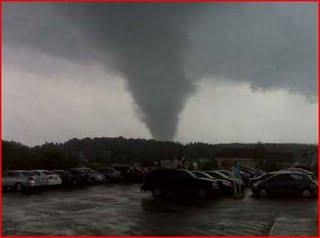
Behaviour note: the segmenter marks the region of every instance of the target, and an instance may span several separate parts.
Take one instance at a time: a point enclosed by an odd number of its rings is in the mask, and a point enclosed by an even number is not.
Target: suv
[[[219,188],[216,182],[210,179],[203,178],[199,178],[187,170],[177,169],[157,169],[152,171],[144,177],[144,182],[141,188],[144,191],[151,191],[154,197],[157,198],[172,194],[177,197],[184,198],[197,198],[204,199],[218,193]]]
[[[37,178],[36,174],[33,173],[29,171],[23,170],[10,170],[3,173],[2,184],[3,188],[6,189],[13,189],[17,191],[22,192],[31,188],[42,185],[41,181]]]
[[[316,181],[312,180],[311,176],[307,175],[306,173],[296,172],[282,172],[274,175],[268,178],[263,180],[252,186],[253,195],[261,197],[265,197],[269,195],[299,195],[307,198],[309,197],[313,197],[317,196],[318,185]]]

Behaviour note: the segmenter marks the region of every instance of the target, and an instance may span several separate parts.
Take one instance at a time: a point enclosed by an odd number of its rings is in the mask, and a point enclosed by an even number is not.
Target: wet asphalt
[[[317,199],[288,198],[256,199],[251,196],[250,190],[246,191],[246,196],[242,199],[234,199],[230,197],[221,197],[205,201],[191,201],[187,202],[171,201],[162,201],[153,199],[150,192],[140,192],[140,185],[128,185],[106,184],[94,186],[68,189],[58,188],[47,191],[40,191],[29,195],[10,192],[3,193],[3,235],[155,235],[271,235],[317,235]]]

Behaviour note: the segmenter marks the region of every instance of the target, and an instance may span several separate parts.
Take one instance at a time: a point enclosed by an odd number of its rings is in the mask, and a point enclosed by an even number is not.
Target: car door
[[[293,185],[294,187],[294,179],[289,175],[291,174],[279,174],[275,176],[270,178],[268,181],[268,190],[272,193],[279,194],[290,193],[292,190]]]
[[[4,173],[2,183],[4,184],[2,185],[6,187],[10,187],[14,186],[14,173],[12,172],[6,172],[8,173]]]
[[[183,195],[186,195],[190,193],[190,192],[193,188],[194,187],[191,180],[192,180],[192,176],[188,173],[185,171],[176,171],[174,175],[175,184],[176,188],[176,191]]]
[[[37,180],[38,183],[42,185],[47,185],[47,182],[46,175],[39,171],[32,171],[35,173]]]
[[[307,182],[307,177],[306,179],[305,175],[301,174],[291,174],[290,176],[293,178],[294,182],[292,184],[292,192],[295,193],[299,193],[301,190],[302,189],[306,186]]]

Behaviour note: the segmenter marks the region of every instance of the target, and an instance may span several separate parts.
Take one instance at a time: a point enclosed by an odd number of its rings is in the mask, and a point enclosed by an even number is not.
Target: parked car
[[[78,173],[78,174],[84,182],[91,183],[101,183],[105,181],[105,177],[101,174],[90,168],[84,167],[80,167],[78,168],[73,168],[71,172],[71,169],[70,172]]]
[[[204,171],[212,177],[218,179],[224,180],[229,182],[233,185],[235,183],[240,187],[241,191],[243,191],[245,187],[243,181],[241,179],[233,178],[235,177],[230,177],[218,171]]]
[[[54,173],[59,175],[62,181],[62,185],[73,185],[77,184],[77,181],[74,175],[70,172],[66,170],[55,170],[51,171],[54,172]]]
[[[196,176],[187,170],[177,169],[157,169],[152,171],[147,175],[145,177],[144,182],[141,188],[144,191],[151,191],[154,197],[157,198],[173,195],[176,197],[185,199],[190,198],[198,198],[203,199],[211,197],[218,193],[219,188],[217,183],[211,179],[204,178],[200,178]]]
[[[62,183],[62,181],[59,175],[54,173],[54,172],[46,170],[32,170],[30,171],[39,176],[40,183],[41,182],[44,186],[46,185],[50,186],[55,185],[61,185]]]
[[[305,173],[287,171],[289,172],[281,172],[274,175],[268,178],[263,180],[252,186],[252,191],[254,196],[260,197],[264,197],[274,195],[299,195],[307,198],[317,196],[318,186],[317,182],[313,180],[310,176]]]
[[[142,182],[145,174],[143,170],[135,167],[124,165],[117,165],[113,167],[119,171],[124,179],[124,181],[129,182],[136,182],[140,183]]]
[[[69,172],[70,172],[76,181],[76,184],[79,185],[83,185],[88,184],[89,180],[89,178],[88,174],[84,171],[78,168],[72,168],[67,170]]]
[[[42,186],[42,184],[35,174],[29,171],[23,170],[8,170],[10,171],[5,171],[2,176],[2,185],[5,190],[13,189],[17,191],[22,192],[38,186]]]
[[[233,185],[230,181],[223,179],[218,179],[211,176],[205,172],[201,171],[191,171],[192,173],[198,177],[203,178],[205,178],[213,180],[217,182],[219,188],[219,192],[222,194],[232,194],[234,193],[233,188],[234,190]]]
[[[250,187],[254,184],[258,182],[274,175],[278,173],[284,173],[292,171],[293,172],[300,172],[305,173],[310,176],[313,180],[317,180],[316,179],[313,173],[309,171],[303,169],[297,168],[288,168],[290,169],[286,169],[270,172],[265,174],[261,176],[255,177],[249,180],[249,187]]]
[[[117,170],[113,168],[109,167],[101,167],[103,168],[98,168],[97,171],[98,172],[103,175],[104,175],[106,181],[113,181],[111,182],[119,181],[123,178],[120,171]]]

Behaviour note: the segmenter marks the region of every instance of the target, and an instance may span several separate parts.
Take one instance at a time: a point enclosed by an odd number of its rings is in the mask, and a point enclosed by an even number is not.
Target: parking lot
[[[244,199],[234,199],[230,197],[222,197],[207,201],[179,202],[154,200],[150,193],[144,193],[140,191],[140,185],[117,185],[109,184],[69,189],[58,188],[53,190],[39,192],[29,195],[8,192],[3,194],[3,231],[5,235],[271,235],[317,235],[317,199],[286,198],[260,199],[252,198],[248,190]]]

